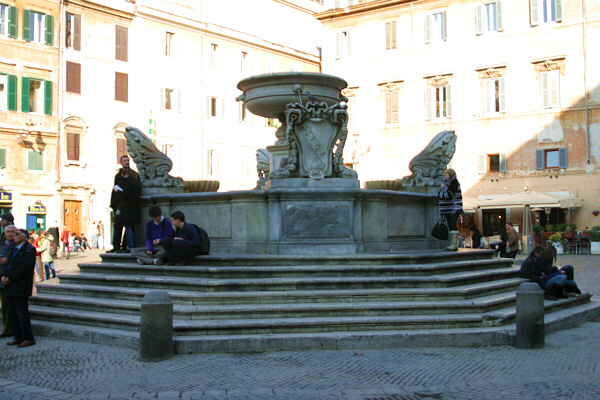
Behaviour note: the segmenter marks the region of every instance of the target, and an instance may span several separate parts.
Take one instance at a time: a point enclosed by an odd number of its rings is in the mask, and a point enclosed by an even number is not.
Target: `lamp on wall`
[[[27,132],[26,132],[22,130],[18,130],[17,132],[16,139],[17,144],[21,146],[25,146],[25,140],[26,140],[28,135]]]

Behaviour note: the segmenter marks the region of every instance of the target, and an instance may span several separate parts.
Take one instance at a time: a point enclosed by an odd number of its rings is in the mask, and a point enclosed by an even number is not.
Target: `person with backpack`
[[[156,239],[154,242],[155,245],[162,245],[167,255],[168,261],[165,265],[172,266],[186,266],[194,256],[201,254],[208,254],[207,244],[201,240],[200,229],[196,226],[185,221],[185,216],[183,212],[179,211],[175,211],[171,216],[171,221],[174,228],[175,226],[175,233],[173,238]]]
[[[160,244],[160,239],[173,237],[173,228],[171,220],[162,216],[162,211],[159,206],[150,206],[149,215],[151,219],[147,221],[145,225],[146,247],[134,248],[131,252],[132,257],[136,258],[138,263],[142,265],[163,265],[166,258],[166,252]]]
[[[52,250],[54,237],[50,234],[44,231],[39,231],[40,239],[38,243],[39,247],[35,247],[37,252],[41,253],[41,257],[43,265],[45,272],[45,279],[56,278],[56,273],[53,262],[53,257]]]

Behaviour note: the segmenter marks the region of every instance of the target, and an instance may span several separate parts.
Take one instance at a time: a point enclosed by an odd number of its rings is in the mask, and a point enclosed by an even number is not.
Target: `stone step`
[[[239,304],[266,304],[340,302],[373,302],[406,301],[412,300],[421,301],[434,301],[467,299],[509,291],[515,291],[524,280],[520,278],[510,278],[506,279],[446,288],[429,288],[425,291],[418,288],[402,288],[335,290],[307,290],[287,291],[203,292],[167,289],[175,305],[176,304],[200,305]],[[63,294],[73,296],[127,300],[142,301],[144,296],[152,289],[144,288],[132,288],[116,286],[58,283],[57,279],[36,284],[38,296],[43,294],[50,296]]]
[[[518,270],[512,267],[489,270],[457,272],[442,275],[420,276],[388,276],[366,277],[319,277],[285,278],[231,279],[208,279],[181,277],[97,274],[89,273],[57,274],[61,282],[129,287],[139,287],[168,290],[170,289],[198,291],[258,291],[291,290],[362,289],[371,288],[406,288],[413,287],[426,288],[458,286],[473,283],[518,277]]]
[[[347,265],[304,265],[240,266],[174,266],[140,265],[136,263],[87,263],[79,264],[79,268],[82,273],[95,273],[152,276],[161,276],[184,277],[219,279],[236,278],[268,278],[317,276],[322,277],[365,276],[410,276],[427,275],[510,267],[514,264],[512,259],[498,258],[481,260],[468,260],[453,262],[445,262],[405,264],[383,264],[369,265],[365,264]]]
[[[209,305],[198,306],[174,304],[174,318],[192,320],[285,318],[302,317],[380,316],[405,315],[418,315],[472,313],[481,313],[494,309],[504,308],[515,304],[515,292],[508,292],[479,298],[475,300],[426,301],[369,302],[275,304]],[[139,315],[141,308],[141,302],[109,299],[91,298],[85,298],[61,295],[38,295],[32,298],[31,304],[37,306],[94,311],[99,312]]]
[[[257,254],[220,254],[195,257],[192,261],[192,265],[203,266],[269,266],[288,265],[288,266],[317,264],[328,265],[360,265],[369,264],[373,265],[398,264],[419,264],[433,262],[447,262],[480,259],[489,259],[496,253],[492,250],[468,249],[461,249],[455,252],[433,249],[427,250],[404,251],[400,253],[372,253],[338,254],[279,255]],[[129,254],[104,253],[100,255],[103,262],[114,263],[136,263],[135,259]]]

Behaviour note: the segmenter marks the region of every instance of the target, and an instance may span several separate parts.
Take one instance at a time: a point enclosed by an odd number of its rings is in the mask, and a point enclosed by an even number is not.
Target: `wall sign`
[[[0,191],[0,203],[12,203],[12,192],[2,191]]]
[[[43,205],[31,205],[33,206],[28,206],[27,214],[46,214],[46,207]]]

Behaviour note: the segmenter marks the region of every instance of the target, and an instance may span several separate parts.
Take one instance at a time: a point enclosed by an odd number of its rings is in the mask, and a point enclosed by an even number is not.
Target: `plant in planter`
[[[590,253],[593,254],[600,254],[600,225],[592,227],[590,230],[585,231],[587,235],[588,233],[590,240]]]
[[[552,235],[549,238],[550,243],[557,249],[557,254],[564,254],[564,250],[563,235],[561,232],[557,232]]]

